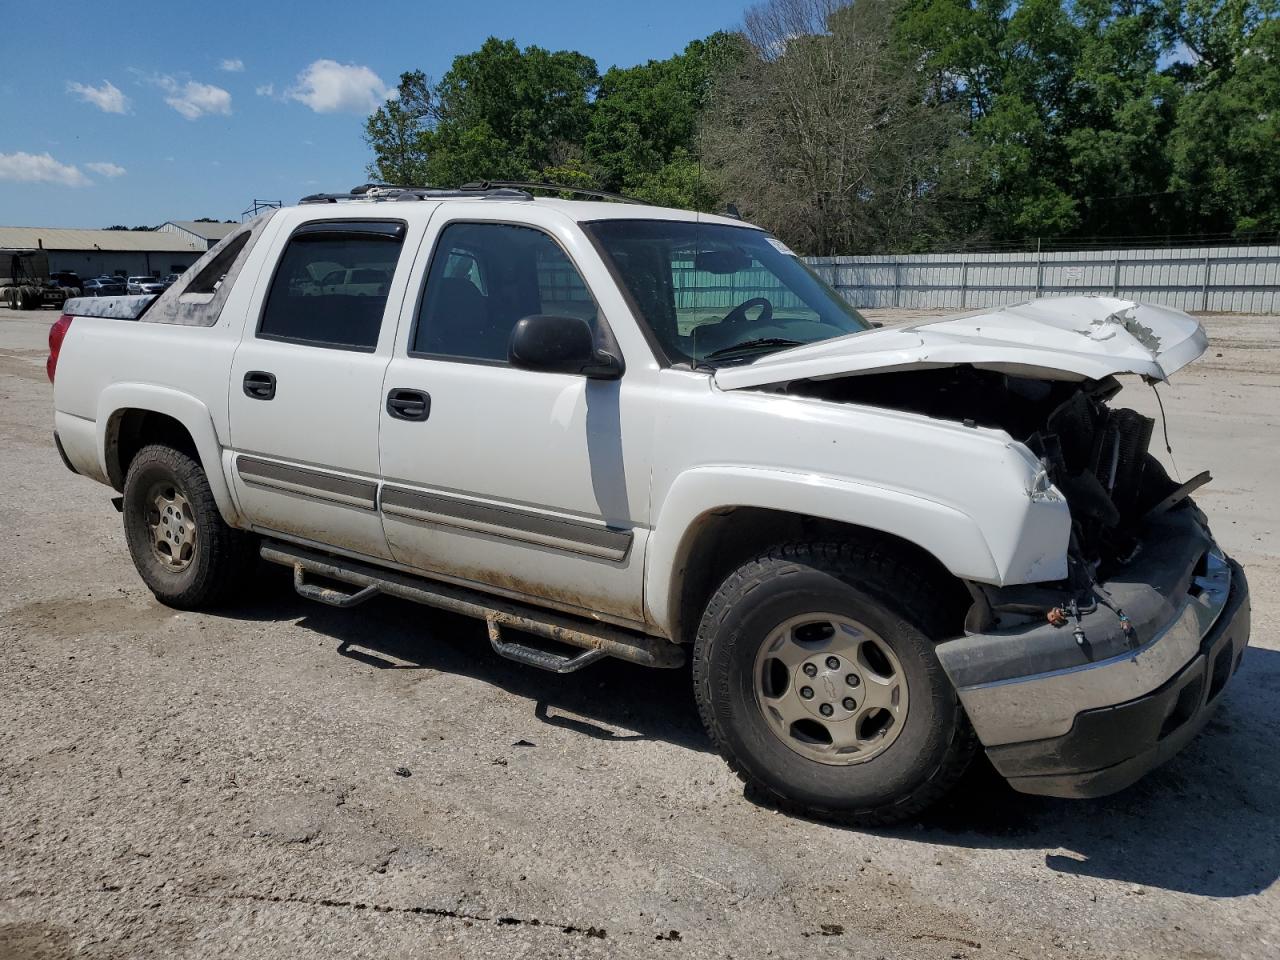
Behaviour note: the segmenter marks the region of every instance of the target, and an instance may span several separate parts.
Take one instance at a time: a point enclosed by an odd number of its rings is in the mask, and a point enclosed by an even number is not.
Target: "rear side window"
[[[511,331],[520,318],[537,314],[580,316],[596,329],[598,309],[583,279],[564,251],[550,236],[535,228],[497,223],[453,223],[442,230],[428,274],[412,346],[412,353],[452,358],[505,363]]]
[[[324,347],[371,352],[376,347],[390,286],[402,246],[405,227],[401,221],[322,221],[300,226],[289,239],[269,289],[257,336]]]
[[[252,231],[246,230],[232,238],[185,288],[183,293],[204,294],[211,294],[215,292],[250,238]],[[179,267],[173,272],[181,272],[185,268]]]

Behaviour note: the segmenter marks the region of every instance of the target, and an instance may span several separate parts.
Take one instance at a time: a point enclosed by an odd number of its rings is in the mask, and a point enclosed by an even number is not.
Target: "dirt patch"
[[[70,937],[64,929],[48,924],[33,922],[0,923],[0,960],[61,960],[76,956]]]
[[[26,633],[35,631],[52,637],[63,638],[116,633],[120,632],[147,633],[181,619],[181,614],[152,600],[140,600],[126,595],[107,595],[100,598],[59,598],[34,601],[6,611],[3,615],[5,622],[16,630]]]
[[[692,958],[1139,960],[1152,956],[1270,960],[1280,936],[1280,753],[1274,749],[1280,721],[1280,451],[1274,381],[1280,374],[1280,324],[1273,318],[1209,318],[1210,337],[1224,347],[1161,389],[1181,477],[1209,467],[1217,479],[1197,497],[1222,543],[1247,566],[1254,600],[1254,640],[1211,725],[1176,759],[1129,790],[1101,801],[1058,802],[1017,795],[980,765],[950,801],[918,823],[881,831],[844,830],[783,815],[755,802],[709,747],[693,706],[688,671],[651,671],[612,661],[563,678],[522,668],[490,652],[482,624],[386,597],[350,611],[306,604],[291,592],[287,569],[266,568],[260,594],[231,610],[180,614],[154,602],[133,572],[108,489],[68,473],[49,444],[51,394],[40,363],[44,324],[0,318],[0,605],[0,867],[0,960],[358,956]],[[1151,390],[1135,383],[1123,401],[1159,418]]]

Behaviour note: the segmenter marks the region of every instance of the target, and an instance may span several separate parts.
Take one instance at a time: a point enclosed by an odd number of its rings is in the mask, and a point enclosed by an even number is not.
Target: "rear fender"
[[[97,417],[97,449],[103,476],[112,476],[108,466],[109,452],[113,450],[121,416],[130,409],[148,411],[169,416],[183,425],[193,440],[215,500],[226,522],[233,526],[241,526],[241,514],[225,475],[222,464],[222,445],[217,435],[212,416],[207,406],[196,397],[168,387],[142,383],[116,383],[105,389],[100,396]]]

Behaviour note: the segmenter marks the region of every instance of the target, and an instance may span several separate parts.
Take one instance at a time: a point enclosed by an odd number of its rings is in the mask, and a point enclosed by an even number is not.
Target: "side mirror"
[[[623,374],[622,360],[611,353],[596,349],[592,329],[582,318],[551,315],[533,315],[520,319],[513,329],[509,342],[508,358],[512,366],[522,369],[582,375],[595,379],[617,379]]]

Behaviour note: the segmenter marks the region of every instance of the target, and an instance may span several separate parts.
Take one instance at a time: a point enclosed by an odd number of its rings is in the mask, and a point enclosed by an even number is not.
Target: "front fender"
[[[120,416],[129,409],[143,410],[169,416],[181,423],[192,437],[216,503],[227,523],[234,526],[240,525],[241,515],[222,468],[221,446],[209,408],[196,397],[172,388],[147,383],[117,383],[106,388],[100,395],[96,419],[98,455],[102,474],[109,477],[108,452],[113,447]]]
[[[998,584],[1011,574],[1008,566],[997,561],[978,520],[953,507],[913,494],[849,480],[771,469],[736,466],[708,466],[688,470],[674,481],[657,514],[646,557],[645,594],[646,611],[651,621],[668,633],[674,628],[680,596],[679,585],[690,538],[700,517],[716,510],[738,507],[755,507],[798,514],[861,526],[897,536],[926,550],[958,578]],[[1065,518],[1054,517],[1054,528]],[[1052,539],[1061,539],[1055,528]]]

